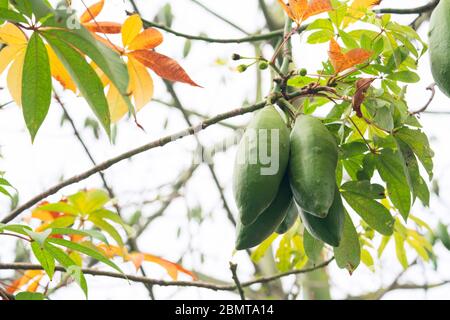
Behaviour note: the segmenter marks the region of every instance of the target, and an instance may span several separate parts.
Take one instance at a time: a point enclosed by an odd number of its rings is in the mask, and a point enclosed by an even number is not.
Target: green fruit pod
[[[270,205],[275,198],[286,171],[289,158],[289,130],[286,125],[281,116],[274,106],[267,106],[258,112],[252,120],[243,136],[238,148],[236,156],[233,178],[233,192],[239,212],[242,225],[248,225],[254,222],[259,215]]]
[[[286,216],[292,202],[292,196],[287,175],[286,175],[274,200],[270,205],[252,224],[245,226],[242,223],[238,222],[237,230],[236,247],[237,250],[241,250],[251,248],[258,245],[270,236],[277,228]]]
[[[335,196],[332,204],[326,217],[322,218],[317,217],[304,211],[300,210],[301,219],[308,232],[314,237],[334,247],[338,247],[342,237],[345,218],[345,210],[343,206],[341,196],[339,190],[335,186]]]
[[[336,170],[338,158],[338,151],[337,144],[334,137],[322,123],[319,119],[309,115],[300,115],[296,120],[290,139],[291,150],[289,166],[290,181],[293,194],[295,200],[302,210],[321,218],[326,217],[335,197],[336,174]]]
[[[430,19],[429,40],[429,50],[432,74],[436,83],[443,93],[450,97],[450,58],[449,54],[450,50],[450,0],[441,0],[433,12]]]
[[[299,211],[297,205],[296,205],[294,200],[292,199],[284,219],[281,223],[276,230],[276,233],[280,234],[284,234],[292,228],[296,221],[299,216]]]

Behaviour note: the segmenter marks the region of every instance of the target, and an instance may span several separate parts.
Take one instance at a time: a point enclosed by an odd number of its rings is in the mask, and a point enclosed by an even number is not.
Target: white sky
[[[231,282],[228,264],[233,252],[234,229],[227,220],[218,194],[207,169],[203,165],[184,189],[185,199],[178,199],[170,206],[163,218],[156,220],[139,240],[141,250],[176,261],[189,249],[192,253],[185,254],[184,267],[197,270]],[[68,125],[59,127],[61,112],[57,105],[53,104],[48,117],[40,131],[34,145],[31,145],[20,110],[12,105],[0,111],[0,144],[3,157],[0,161],[0,170],[7,172],[6,177],[20,192],[22,202],[56,183],[63,177],[68,177],[88,169],[91,165]],[[186,68],[193,79],[205,88],[200,89],[180,84],[174,86],[186,107],[212,115],[239,107],[244,100],[255,101],[255,79],[253,69],[242,75],[231,70],[236,64],[230,61],[227,66],[217,66],[216,59],[228,59],[234,52],[250,56],[254,55],[252,47],[246,44],[207,44],[200,42],[193,43],[192,51],[186,59],[181,58],[184,39],[165,33],[165,41],[157,50],[176,59]],[[107,179],[114,188],[122,205],[139,199],[143,196],[152,197],[152,188],[174,180],[179,172],[190,165],[190,152],[195,146],[195,139],[189,137],[161,149],[156,149],[119,164],[106,172]],[[179,112],[151,102],[139,115],[139,121],[146,129],[146,134],[138,129],[132,121],[122,120],[119,125],[117,144],[112,146],[103,134],[100,141],[96,141],[90,132],[82,132],[97,160],[101,161],[167,134],[187,127]],[[167,1],[163,0],[137,0],[145,18],[151,19],[166,2],[172,3],[175,20],[172,29],[191,34],[206,33],[212,37],[222,38],[241,37],[241,33],[213,17],[188,0]],[[402,269],[395,259],[392,245],[374,274],[362,265],[352,276],[334,266],[331,270],[334,297],[341,298],[348,294],[361,294],[387,283]],[[435,176],[439,179],[442,195],[448,194],[450,189],[448,174],[450,155],[445,142],[449,132],[448,126],[449,116],[423,115],[422,120],[426,132],[432,137],[432,144],[435,151]],[[256,0],[202,1],[249,32],[257,31],[265,23],[258,9]],[[88,277],[91,299],[148,299],[147,290],[141,285],[118,280]],[[442,261],[438,274],[427,267],[414,269],[406,274],[405,279],[420,284],[427,279],[431,282],[449,278],[450,256],[443,248],[437,247]],[[213,299],[238,298],[233,294],[194,289],[155,288],[157,298]],[[408,94],[411,109],[420,108],[427,100],[430,94],[424,90],[432,81],[427,57],[423,57],[419,73],[423,81],[410,87]],[[300,66],[319,66],[320,61],[326,58],[326,47],[319,45],[301,45],[297,36],[294,55]],[[234,148],[215,157],[215,167],[230,203],[235,211],[230,185],[234,153]],[[449,205],[445,200],[433,198],[431,208],[427,209],[416,206],[412,213],[434,223],[439,219],[450,222]],[[63,98],[72,117],[76,119],[78,127],[82,127],[85,117],[93,115],[86,103],[70,94],[64,94]],[[449,298],[450,286],[427,292],[398,292],[390,293],[386,298]],[[123,21],[125,5],[123,0],[107,0],[108,8],[98,21]],[[212,145],[233,133],[228,129],[214,126],[199,135],[204,145]],[[208,218],[200,225],[186,222],[186,202],[191,208],[200,205],[206,214],[213,212],[213,218]],[[50,199],[56,200],[81,188],[101,187],[101,180],[96,176],[67,188]],[[239,264],[239,274],[242,281],[252,278],[252,269],[244,253],[239,253],[232,259]],[[81,290],[75,285],[59,291],[53,298],[83,298]],[[439,92],[429,110],[449,110],[450,100]],[[384,0],[385,7],[410,7],[422,4],[428,1]],[[0,262],[11,261],[12,242],[2,239]],[[155,97],[170,102],[170,96],[165,93],[164,84],[155,76]],[[148,266],[149,277],[157,278],[166,277],[165,272],[158,267]],[[8,202],[2,199],[0,203],[0,218],[8,212]],[[0,95],[0,103],[10,100],[8,93],[4,89]],[[150,216],[157,207],[149,206],[143,209],[144,215]],[[238,124],[245,123],[250,117],[245,116],[232,120]],[[133,268],[127,264],[124,269],[133,273]],[[264,94],[270,83],[266,76]],[[421,30],[422,36],[426,37],[426,25]],[[181,237],[177,238],[177,229],[181,227]],[[1,76],[0,87],[6,84]],[[201,261],[200,252],[204,254],[205,260]],[[75,7],[82,8],[73,0]],[[163,127],[168,118],[167,128]]]

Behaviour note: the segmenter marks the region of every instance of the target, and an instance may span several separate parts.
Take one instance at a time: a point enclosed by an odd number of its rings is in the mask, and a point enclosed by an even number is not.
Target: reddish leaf
[[[137,50],[128,54],[140,62],[147,67],[153,70],[157,74],[161,77],[168,80],[177,82],[181,82],[200,87],[200,86],[193,81],[188,75],[184,69],[174,60],[164,55],[158,53],[154,51],[146,50]]]
[[[97,17],[100,13],[102,10],[104,6],[104,0],[102,0],[97,3],[96,3],[91,6],[81,15],[80,20],[81,23],[86,23],[91,21]]]
[[[83,26],[92,32],[110,34],[117,34],[121,33],[121,31],[122,25],[118,23],[112,22],[90,22],[92,23],[87,23],[83,24]]]
[[[356,113],[356,115],[360,118],[362,118],[361,106],[365,98],[365,95],[367,91],[370,87],[375,78],[362,78],[356,81],[356,92],[352,100],[352,105],[353,109]]]

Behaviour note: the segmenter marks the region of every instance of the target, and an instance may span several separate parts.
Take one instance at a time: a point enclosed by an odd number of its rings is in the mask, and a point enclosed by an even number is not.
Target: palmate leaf
[[[80,53],[65,42],[49,33],[50,32],[42,32],[42,33],[48,42],[68,71],[77,85],[81,93],[88,103],[109,136],[111,132],[110,123],[110,118],[109,109],[103,89],[103,85],[97,74]]]
[[[46,117],[50,106],[52,89],[51,76],[48,54],[45,45],[38,32],[34,32],[28,43],[24,62],[22,80],[22,101],[23,113],[27,127],[33,140]]]

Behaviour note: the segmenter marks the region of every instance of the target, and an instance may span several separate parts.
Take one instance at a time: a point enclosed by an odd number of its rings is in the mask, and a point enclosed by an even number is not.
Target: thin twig
[[[232,278],[236,285],[238,292],[240,296],[241,300],[246,300],[244,292],[237,274],[237,264],[230,262],[230,269],[232,273]]]
[[[410,115],[416,115],[422,113],[427,110],[427,109],[433,100],[435,96],[436,92],[435,88],[436,84],[437,83],[431,83],[426,89],[430,91],[431,91],[431,95],[429,99],[425,105],[420,109],[416,111],[410,113]]]

